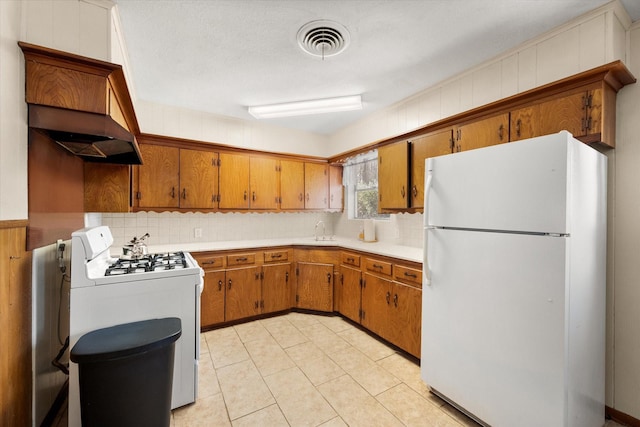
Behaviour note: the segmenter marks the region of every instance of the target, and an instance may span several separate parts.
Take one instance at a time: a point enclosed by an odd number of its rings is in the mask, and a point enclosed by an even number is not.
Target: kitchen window
[[[349,219],[389,219],[389,214],[378,214],[378,163],[377,150],[373,150],[350,158],[345,163],[343,171],[343,183],[346,189],[346,207]]]

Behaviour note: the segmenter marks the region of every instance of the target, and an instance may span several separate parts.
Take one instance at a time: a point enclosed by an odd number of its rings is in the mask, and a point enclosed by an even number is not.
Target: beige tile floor
[[[172,411],[172,426],[360,426],[478,426],[475,422],[429,392],[420,377],[420,369],[417,363],[340,317],[297,313],[289,314],[246,323],[201,334],[200,374],[197,403]],[[617,427],[610,420],[605,427]]]
[[[174,410],[172,414],[172,427],[200,426],[466,426],[478,425],[430,393],[421,380],[419,365],[340,317],[298,313],[284,315],[201,333],[201,344],[198,399],[194,404]]]
[[[475,422],[430,393],[420,378],[420,369],[417,363],[338,316],[327,316],[298,313],[284,315],[201,333],[201,341],[198,397],[196,403],[173,410],[171,422],[172,427],[258,426],[262,427],[289,426],[478,426]],[[53,425],[61,427],[67,425],[65,412]],[[612,421],[607,421],[605,427],[621,427]]]

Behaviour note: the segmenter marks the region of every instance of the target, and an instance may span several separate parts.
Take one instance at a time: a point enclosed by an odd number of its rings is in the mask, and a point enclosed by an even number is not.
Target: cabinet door
[[[316,163],[304,163],[305,173],[305,209],[328,209],[328,189],[329,185],[328,168],[328,164]]]
[[[424,191],[425,169],[425,160],[428,158],[452,153],[453,144],[452,135],[452,129],[433,134],[417,137],[411,141],[411,156],[412,160],[411,175],[411,207],[420,208],[424,208]]]
[[[455,129],[456,144],[455,151],[464,151],[509,142],[509,114],[506,113],[460,126]]]
[[[218,271],[209,271],[205,270],[204,281],[204,288],[201,297],[201,327],[205,327],[214,325],[225,321],[225,291],[226,287],[225,274],[224,270]]]
[[[570,132],[576,137],[586,134],[584,129],[586,113],[585,106],[585,102],[586,92],[580,92],[567,96],[558,98],[516,110],[511,112],[511,127],[510,140],[513,141],[555,133],[565,129]]]
[[[250,157],[250,184],[251,196],[250,205],[251,209],[277,209],[278,195],[278,188],[277,161],[275,158],[261,157]]]
[[[86,162],[83,164],[84,170],[84,212],[128,212],[130,205],[130,170],[131,166],[126,165]]]
[[[262,300],[261,305],[263,313],[268,313],[291,309],[290,290],[290,279],[291,263],[284,264],[263,265],[262,292]]]
[[[254,316],[260,313],[259,305],[261,297],[261,291],[260,268],[256,266],[237,269],[226,270],[226,297],[225,320],[229,321]]]
[[[220,198],[219,205],[220,209],[249,209],[249,157],[245,155],[232,154],[226,153],[220,153],[219,182],[219,190]]]
[[[329,209],[336,210],[343,210],[343,195],[342,172],[342,166],[331,165],[329,168]]]
[[[409,192],[408,183],[409,175],[408,171],[409,165],[409,145],[408,141],[404,141],[384,146],[378,149],[378,189],[379,201],[378,206],[379,210],[390,209],[401,209],[409,207]]]
[[[294,209],[299,210],[304,209],[305,204],[304,200],[305,184],[305,180],[304,163],[298,161],[280,160],[280,208],[284,210]]]
[[[328,312],[333,311],[333,265],[329,264],[325,264],[298,262],[296,268],[297,278],[296,307]]]
[[[615,111],[615,94],[613,93],[608,96],[604,95],[602,89],[595,89],[588,92],[585,126],[587,134],[592,135],[596,134],[600,136],[599,141],[603,141],[609,143],[604,136],[604,127],[603,122],[605,117],[604,112],[605,108],[604,107],[606,101],[610,103],[606,109],[609,114]],[[611,88],[609,92],[613,92]]]
[[[180,207],[185,208],[213,208],[217,206],[218,177],[217,164],[218,154],[213,152],[185,149],[180,149]]]
[[[359,323],[360,323],[361,297],[361,271],[344,265],[340,267],[340,284],[335,288],[340,290],[339,301],[340,299],[339,312],[346,317]]]
[[[411,354],[419,358],[421,350],[421,323],[422,291],[416,288],[395,282],[391,286],[391,299],[389,315],[389,320],[387,332],[389,335],[388,340]]]
[[[362,290],[362,319],[361,324],[368,329],[386,339],[388,339],[388,328],[389,309],[391,302],[391,280],[385,279],[365,272]]]
[[[140,150],[144,161],[143,165],[137,166],[138,170],[138,187],[136,195],[139,207],[179,207],[179,148],[147,144],[140,144]]]

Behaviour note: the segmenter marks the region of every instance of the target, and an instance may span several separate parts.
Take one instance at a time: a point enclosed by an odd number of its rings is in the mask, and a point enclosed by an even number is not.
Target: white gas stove
[[[71,262],[70,320],[70,349],[84,333],[97,329],[142,320],[169,317],[179,317],[182,322],[182,336],[176,341],[172,398],[172,409],[196,401],[200,322],[200,296],[204,286],[202,269],[188,252],[178,252],[155,254],[146,254],[138,258],[113,258],[109,253],[114,240],[108,227],[101,226],[82,229],[72,233]],[[69,427],[80,426],[80,408],[77,364],[70,362],[69,393]]]

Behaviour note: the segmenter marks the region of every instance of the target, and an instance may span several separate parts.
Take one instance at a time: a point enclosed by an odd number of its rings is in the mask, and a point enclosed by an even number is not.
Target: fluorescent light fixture
[[[257,119],[263,119],[295,116],[357,110],[362,109],[361,96],[358,95],[333,98],[329,98],[278,104],[248,107],[248,112]]]

